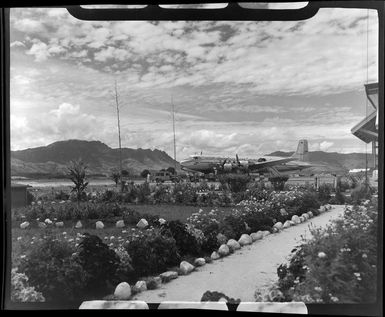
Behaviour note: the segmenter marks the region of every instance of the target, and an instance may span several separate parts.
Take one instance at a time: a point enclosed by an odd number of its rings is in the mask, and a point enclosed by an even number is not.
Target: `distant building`
[[[316,184],[316,180],[314,176],[294,176],[296,177],[291,177],[286,181],[286,185],[291,186],[315,186]]]
[[[329,174],[320,174],[322,175],[318,175],[314,178],[316,178],[316,188],[318,188],[323,185],[329,185],[334,187],[332,188],[337,188],[337,185],[340,178],[340,176],[337,176]]]
[[[28,204],[28,199],[27,192],[29,187],[32,187],[28,185],[16,184],[11,184],[11,208],[15,208],[26,207]]]
[[[334,188],[336,188],[340,177],[338,176],[333,175],[329,174],[318,174],[320,175],[310,176],[299,176],[291,177],[286,181],[286,185],[291,186],[312,186],[318,189],[320,186],[325,185],[329,185],[333,187]]]

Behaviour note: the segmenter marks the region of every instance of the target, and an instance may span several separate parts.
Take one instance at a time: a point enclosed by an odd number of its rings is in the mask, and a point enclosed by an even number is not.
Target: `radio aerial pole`
[[[121,140],[120,123],[120,119],[119,102],[117,85],[117,81],[115,79],[115,97],[117,116],[118,129],[119,147],[119,151],[120,169],[120,179],[122,176],[122,157]]]
[[[173,139],[174,157],[174,163],[175,173],[176,171],[177,166],[176,155],[176,143],[175,126],[175,120],[174,111],[173,96],[171,95],[172,112],[173,128]]]

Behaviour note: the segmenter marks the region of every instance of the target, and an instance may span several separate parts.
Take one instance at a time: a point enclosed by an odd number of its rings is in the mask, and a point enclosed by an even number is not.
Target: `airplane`
[[[234,159],[214,156],[192,155],[187,159],[183,160],[180,162],[182,170],[189,172],[208,174],[214,173],[215,175],[223,173],[270,173],[274,176],[282,176],[285,174],[292,172],[300,171],[306,168],[316,166],[308,162],[308,140],[300,140],[298,144],[296,152],[291,157],[262,156],[256,159],[239,159],[238,154]]]

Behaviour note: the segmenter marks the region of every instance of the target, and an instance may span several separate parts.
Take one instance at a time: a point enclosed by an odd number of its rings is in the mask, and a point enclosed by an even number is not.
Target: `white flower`
[[[367,254],[365,252],[363,255],[362,253],[362,258],[367,258]]]
[[[322,288],[317,286],[318,287],[314,287],[314,290],[318,292],[321,292],[322,290]]]
[[[337,297],[333,296],[331,298],[332,303],[333,302],[338,302],[339,300]]]
[[[327,255],[323,252],[319,252],[318,255],[319,258],[325,258],[326,256]]]

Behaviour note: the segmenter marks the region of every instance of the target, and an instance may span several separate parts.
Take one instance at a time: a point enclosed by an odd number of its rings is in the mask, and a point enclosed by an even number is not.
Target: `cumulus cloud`
[[[335,144],[332,142],[324,141],[322,142],[321,142],[319,146],[321,151],[326,151]]]
[[[32,46],[26,53],[26,54],[35,56],[35,61],[40,62],[45,61],[50,55],[50,53],[48,49],[48,45],[46,43],[42,42],[39,40],[35,40],[33,45]]]
[[[25,44],[19,41],[15,41],[11,43],[10,46],[11,48],[16,47],[25,47]]]
[[[173,95],[177,113],[178,150],[181,154],[205,149],[218,153],[236,152],[252,153],[256,151],[293,150],[299,138],[307,137],[320,149],[360,148],[349,129],[362,118],[361,107],[366,103],[362,85],[366,79],[366,10],[321,9],[315,18],[304,21],[285,22],[177,21],[154,22],[144,21],[82,21],[71,17],[65,9],[36,9],[11,10],[11,42],[13,48],[25,46],[25,50],[12,49],[11,93],[14,115],[25,118],[23,124],[36,132],[36,140],[71,137],[98,137],[116,145],[113,82],[117,78],[122,105],[122,121],[126,143],[131,146],[156,146],[172,150],[170,100]],[[374,12],[369,12],[369,81],[377,80],[377,19]],[[40,110],[48,115],[41,118],[32,115]],[[20,139],[13,138],[13,143],[21,143]],[[344,92],[353,96],[350,100]]]

